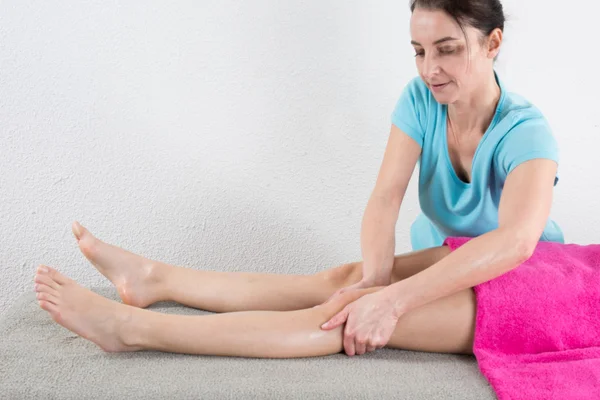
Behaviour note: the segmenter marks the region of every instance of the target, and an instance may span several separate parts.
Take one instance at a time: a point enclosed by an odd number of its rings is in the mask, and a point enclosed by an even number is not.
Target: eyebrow
[[[445,37],[443,38],[438,40],[433,43],[434,45],[437,44],[448,41],[454,40],[458,40],[457,38],[451,37]],[[415,45],[422,46],[421,44],[413,40],[411,40],[411,44]]]

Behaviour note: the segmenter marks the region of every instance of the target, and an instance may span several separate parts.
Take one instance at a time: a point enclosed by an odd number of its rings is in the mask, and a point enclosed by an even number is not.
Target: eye
[[[415,55],[415,57],[423,56],[424,54],[424,52],[420,51],[422,52],[418,52],[418,50]]]
[[[452,54],[456,51],[454,49],[450,48],[441,48],[443,49],[439,49],[440,54]]]

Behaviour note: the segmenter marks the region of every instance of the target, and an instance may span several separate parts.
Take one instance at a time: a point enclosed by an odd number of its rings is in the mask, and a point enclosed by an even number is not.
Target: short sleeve
[[[409,82],[404,89],[394,108],[391,118],[392,123],[416,141],[422,148],[423,146],[425,129],[427,124],[426,120],[427,116],[426,112],[428,103],[427,88],[419,76]]]
[[[520,121],[503,137],[497,149],[497,159],[506,176],[520,164],[533,159],[543,158],[552,160],[559,164],[559,148],[556,140],[546,120],[542,115],[536,117]],[[559,178],[558,173],[555,178],[554,185],[558,183]]]

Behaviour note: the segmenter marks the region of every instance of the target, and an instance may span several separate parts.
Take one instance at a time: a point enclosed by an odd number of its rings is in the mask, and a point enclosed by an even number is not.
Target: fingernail
[[[49,271],[47,267],[45,266],[43,266],[40,268],[42,272],[47,272]]]

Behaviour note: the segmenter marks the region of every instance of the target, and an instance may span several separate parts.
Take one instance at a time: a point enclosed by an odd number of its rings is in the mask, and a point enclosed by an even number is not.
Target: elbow
[[[537,246],[538,240],[531,239],[531,237],[525,235],[521,235],[512,230],[506,230],[502,229],[503,234],[501,235],[506,239],[502,241],[507,245],[505,254],[510,255],[510,257],[514,259],[515,263],[515,268],[530,258],[533,254]]]
[[[529,259],[533,254],[537,245],[537,241],[529,239],[517,239],[513,246],[516,252],[517,264],[515,267],[521,264]]]

